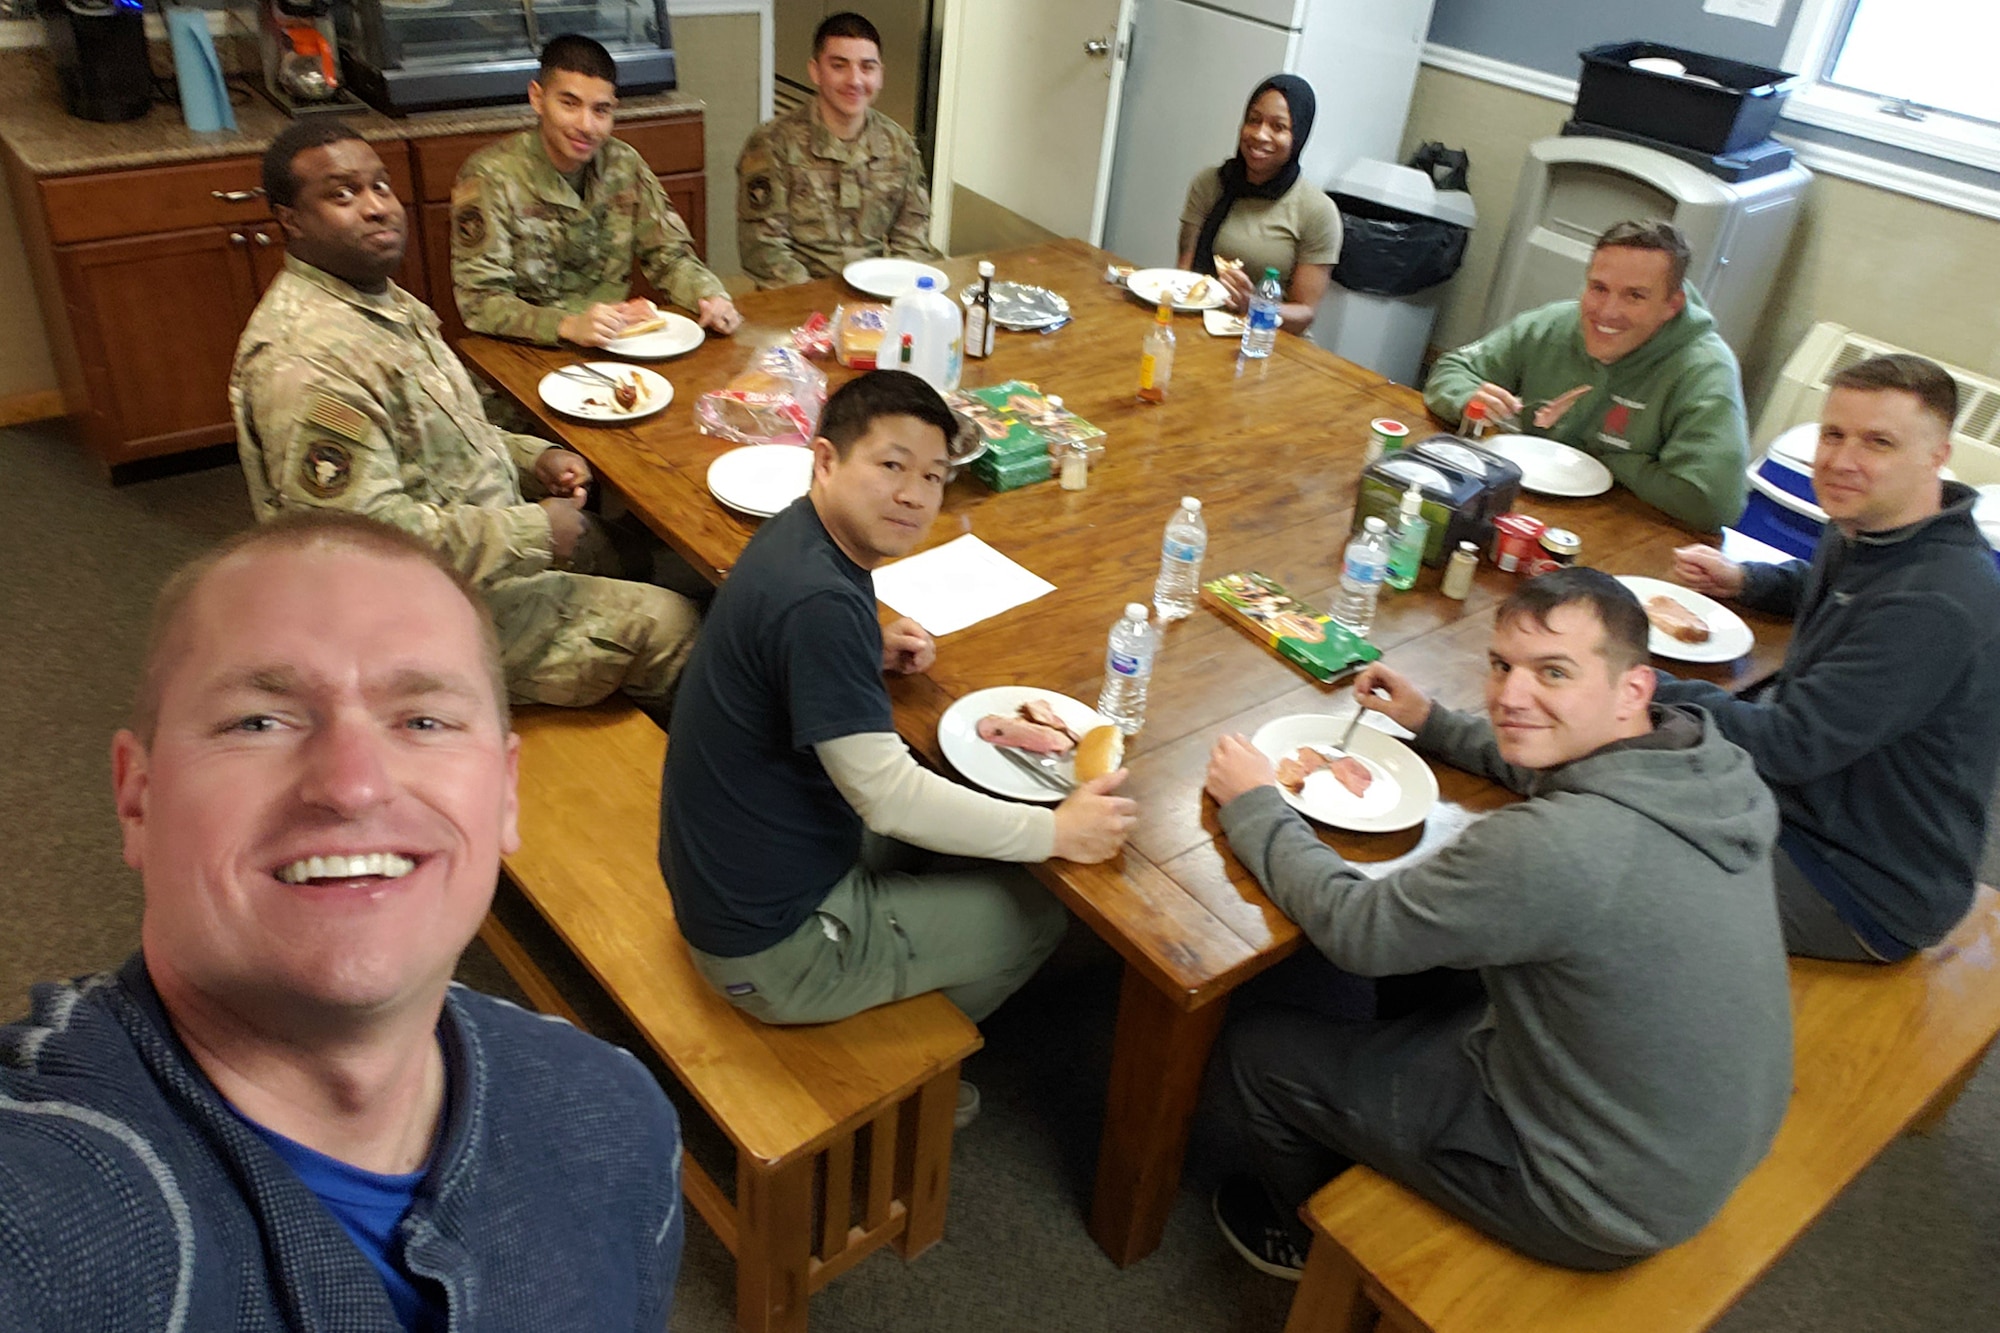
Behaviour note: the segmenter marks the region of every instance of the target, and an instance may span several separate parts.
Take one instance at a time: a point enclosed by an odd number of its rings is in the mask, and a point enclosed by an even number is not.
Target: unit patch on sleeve
[[[773,194],[772,180],[768,174],[760,174],[747,181],[745,188],[746,199],[751,208],[760,212],[769,208]]]
[[[467,205],[457,212],[453,220],[454,239],[460,244],[469,248],[478,248],[487,240],[487,223],[481,208],[476,205]]]
[[[335,441],[314,441],[305,450],[302,459],[300,483],[307,492],[320,499],[333,499],[344,493],[351,483],[352,457],[346,446]]]

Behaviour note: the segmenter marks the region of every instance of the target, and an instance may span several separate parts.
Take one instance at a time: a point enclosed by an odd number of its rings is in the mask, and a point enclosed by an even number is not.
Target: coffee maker
[[[141,0],[43,0],[41,8],[48,46],[67,111],[74,117],[103,122],[128,121],[145,115],[154,99]]]
[[[359,102],[342,86],[331,11],[331,0],[257,0],[259,37],[267,93],[278,106],[294,116],[324,111],[342,111],[359,107]]]

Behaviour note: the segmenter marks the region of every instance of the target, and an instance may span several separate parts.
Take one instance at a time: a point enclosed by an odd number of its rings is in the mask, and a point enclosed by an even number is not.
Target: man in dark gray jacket
[[[1695,590],[1794,618],[1794,631],[1781,672],[1752,698],[1734,698],[1712,683],[1661,678],[1659,698],[1709,709],[1724,735],[1745,749],[1775,793],[1783,822],[1773,868],[1786,944],[1793,953],[1847,961],[1892,962],[1944,939],[1972,906],[2000,752],[2000,575],[1973,513],[1978,496],[1969,485],[1942,479],[1958,408],[1958,387],[1945,369],[1913,354],[1872,357],[1835,374],[1823,409],[1813,472],[1816,499],[1830,519],[1810,562],[1738,565],[1706,545],[1677,550],[1675,575]]]
[[[1573,1268],[1613,1269],[1683,1240],[1703,1226],[1767,1149],[1785,1111],[1791,1075],[1788,979],[1769,875],[1776,809],[1748,758],[1700,710],[1654,706],[1644,611],[1609,575],[1578,567],[1524,582],[1499,610],[1489,656],[1486,720],[1438,707],[1406,678],[1378,663],[1356,679],[1358,698],[1416,733],[1416,748],[1529,797],[1482,819],[1426,860],[1374,879],[1344,861],[1280,798],[1270,762],[1238,735],[1217,742],[1206,778],[1232,849],[1328,961],[1358,977],[1406,976],[1437,969],[1474,970],[1401,1017],[1343,1022],[1303,1008],[1269,1004],[1244,1011],[1226,1038],[1227,1065],[1259,1179],[1230,1181],[1216,1195],[1216,1217],[1235,1248],[1262,1270],[1294,1279],[1308,1238],[1295,1212],[1317,1187],[1354,1162],[1364,1162],[1528,1254]]]

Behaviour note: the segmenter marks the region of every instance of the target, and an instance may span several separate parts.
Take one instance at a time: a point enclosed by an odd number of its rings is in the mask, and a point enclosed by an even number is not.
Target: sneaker
[[[1305,1254],[1292,1228],[1287,1227],[1270,1203],[1262,1187],[1245,1175],[1226,1180],[1212,1195],[1212,1213],[1225,1239],[1251,1266],[1268,1275],[1293,1282],[1299,1281],[1305,1264]]]
[[[969,1081],[961,1078],[958,1085],[953,1121],[955,1130],[962,1130],[976,1119],[980,1110],[981,1098],[977,1087]]]

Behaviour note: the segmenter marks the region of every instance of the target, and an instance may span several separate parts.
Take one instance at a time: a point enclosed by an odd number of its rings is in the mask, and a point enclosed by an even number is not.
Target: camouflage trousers
[[[590,705],[620,689],[650,711],[666,704],[700,627],[696,602],[669,589],[622,576],[630,568],[646,574],[649,561],[620,549],[593,516],[568,568],[497,582],[486,589],[486,599],[495,617],[510,700],[516,704]]]

